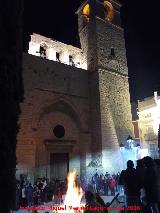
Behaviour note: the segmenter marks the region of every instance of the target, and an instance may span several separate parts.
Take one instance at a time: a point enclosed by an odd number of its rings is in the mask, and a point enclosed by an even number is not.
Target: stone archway
[[[39,112],[36,126],[37,130],[35,137],[36,143],[36,157],[35,155],[36,161],[36,167],[39,168],[41,167],[41,172],[38,172],[40,176],[45,175],[46,169],[50,177],[51,169],[50,165],[51,159],[50,159],[53,154],[58,157],[58,153],[60,154],[64,153],[69,155],[69,167],[72,168],[76,167],[79,173],[80,167],[80,140],[80,135],[82,127],[82,123],[79,116],[77,111],[75,110],[73,106],[64,100],[61,99],[57,101],[49,104],[42,107]],[[58,124],[63,125],[66,130],[66,134],[61,138],[57,138],[53,133],[54,127]]]
[[[71,117],[79,129],[83,128],[82,127],[81,121],[79,115],[78,117],[78,113],[73,106],[64,100],[62,100],[64,99],[60,100],[54,103],[44,107],[45,108],[42,108],[39,114],[39,119],[42,119],[44,115],[50,113],[54,111],[54,112],[58,111],[68,115]]]

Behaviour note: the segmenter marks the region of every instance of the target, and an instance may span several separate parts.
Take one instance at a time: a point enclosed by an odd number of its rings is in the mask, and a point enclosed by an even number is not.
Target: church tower
[[[131,112],[127,64],[123,30],[120,21],[120,3],[115,0],[88,0],[83,3],[77,12],[78,16],[79,33],[81,46],[84,53],[84,61],[86,62],[89,74],[90,104],[90,132],[92,136],[91,153],[92,151],[93,162],[98,162],[99,166],[103,166],[104,170],[115,171],[115,169],[119,167],[118,163],[119,161],[119,145],[126,142],[128,135],[132,135],[132,127]]]

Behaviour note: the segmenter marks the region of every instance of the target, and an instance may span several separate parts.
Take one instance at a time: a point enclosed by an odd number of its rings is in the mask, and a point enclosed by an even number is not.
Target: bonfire
[[[76,171],[74,171],[69,173],[67,178],[68,182],[68,185],[66,194],[64,202],[62,206],[62,210],[58,210],[58,213],[67,213],[65,212],[73,213],[77,212],[79,213],[83,213],[84,206],[85,204],[81,202],[84,193],[81,187],[76,185]]]

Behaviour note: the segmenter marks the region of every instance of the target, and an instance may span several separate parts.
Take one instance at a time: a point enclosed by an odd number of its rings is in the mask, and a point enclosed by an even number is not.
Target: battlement
[[[44,58],[62,63],[79,68],[83,69],[87,69],[87,66],[85,62],[84,61],[84,56],[82,50],[82,49],[75,47],[71,45],[68,45],[58,41],[56,41],[50,38],[34,33],[31,36],[31,40],[29,43],[29,48],[28,53],[32,55],[38,56]]]

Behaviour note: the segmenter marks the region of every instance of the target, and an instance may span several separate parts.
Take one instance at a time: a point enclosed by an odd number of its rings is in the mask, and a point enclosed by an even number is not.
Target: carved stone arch
[[[39,116],[43,108],[44,108],[52,104],[57,102],[62,99],[64,98],[62,98],[58,95],[56,96],[55,94],[54,98],[50,97],[52,98],[48,98],[48,97],[44,99],[41,100],[33,111],[32,124],[32,128],[36,128],[35,129],[39,126],[37,126],[39,122]]]
[[[68,115],[75,123],[78,129],[81,130],[82,130],[82,122],[79,115],[77,114],[79,114],[76,109],[74,105],[72,103],[65,99],[60,98],[51,103],[46,104],[41,107],[36,114],[37,114],[34,119],[33,122],[34,128],[38,128],[40,121],[41,120],[42,120],[45,115],[54,112],[61,112]]]

